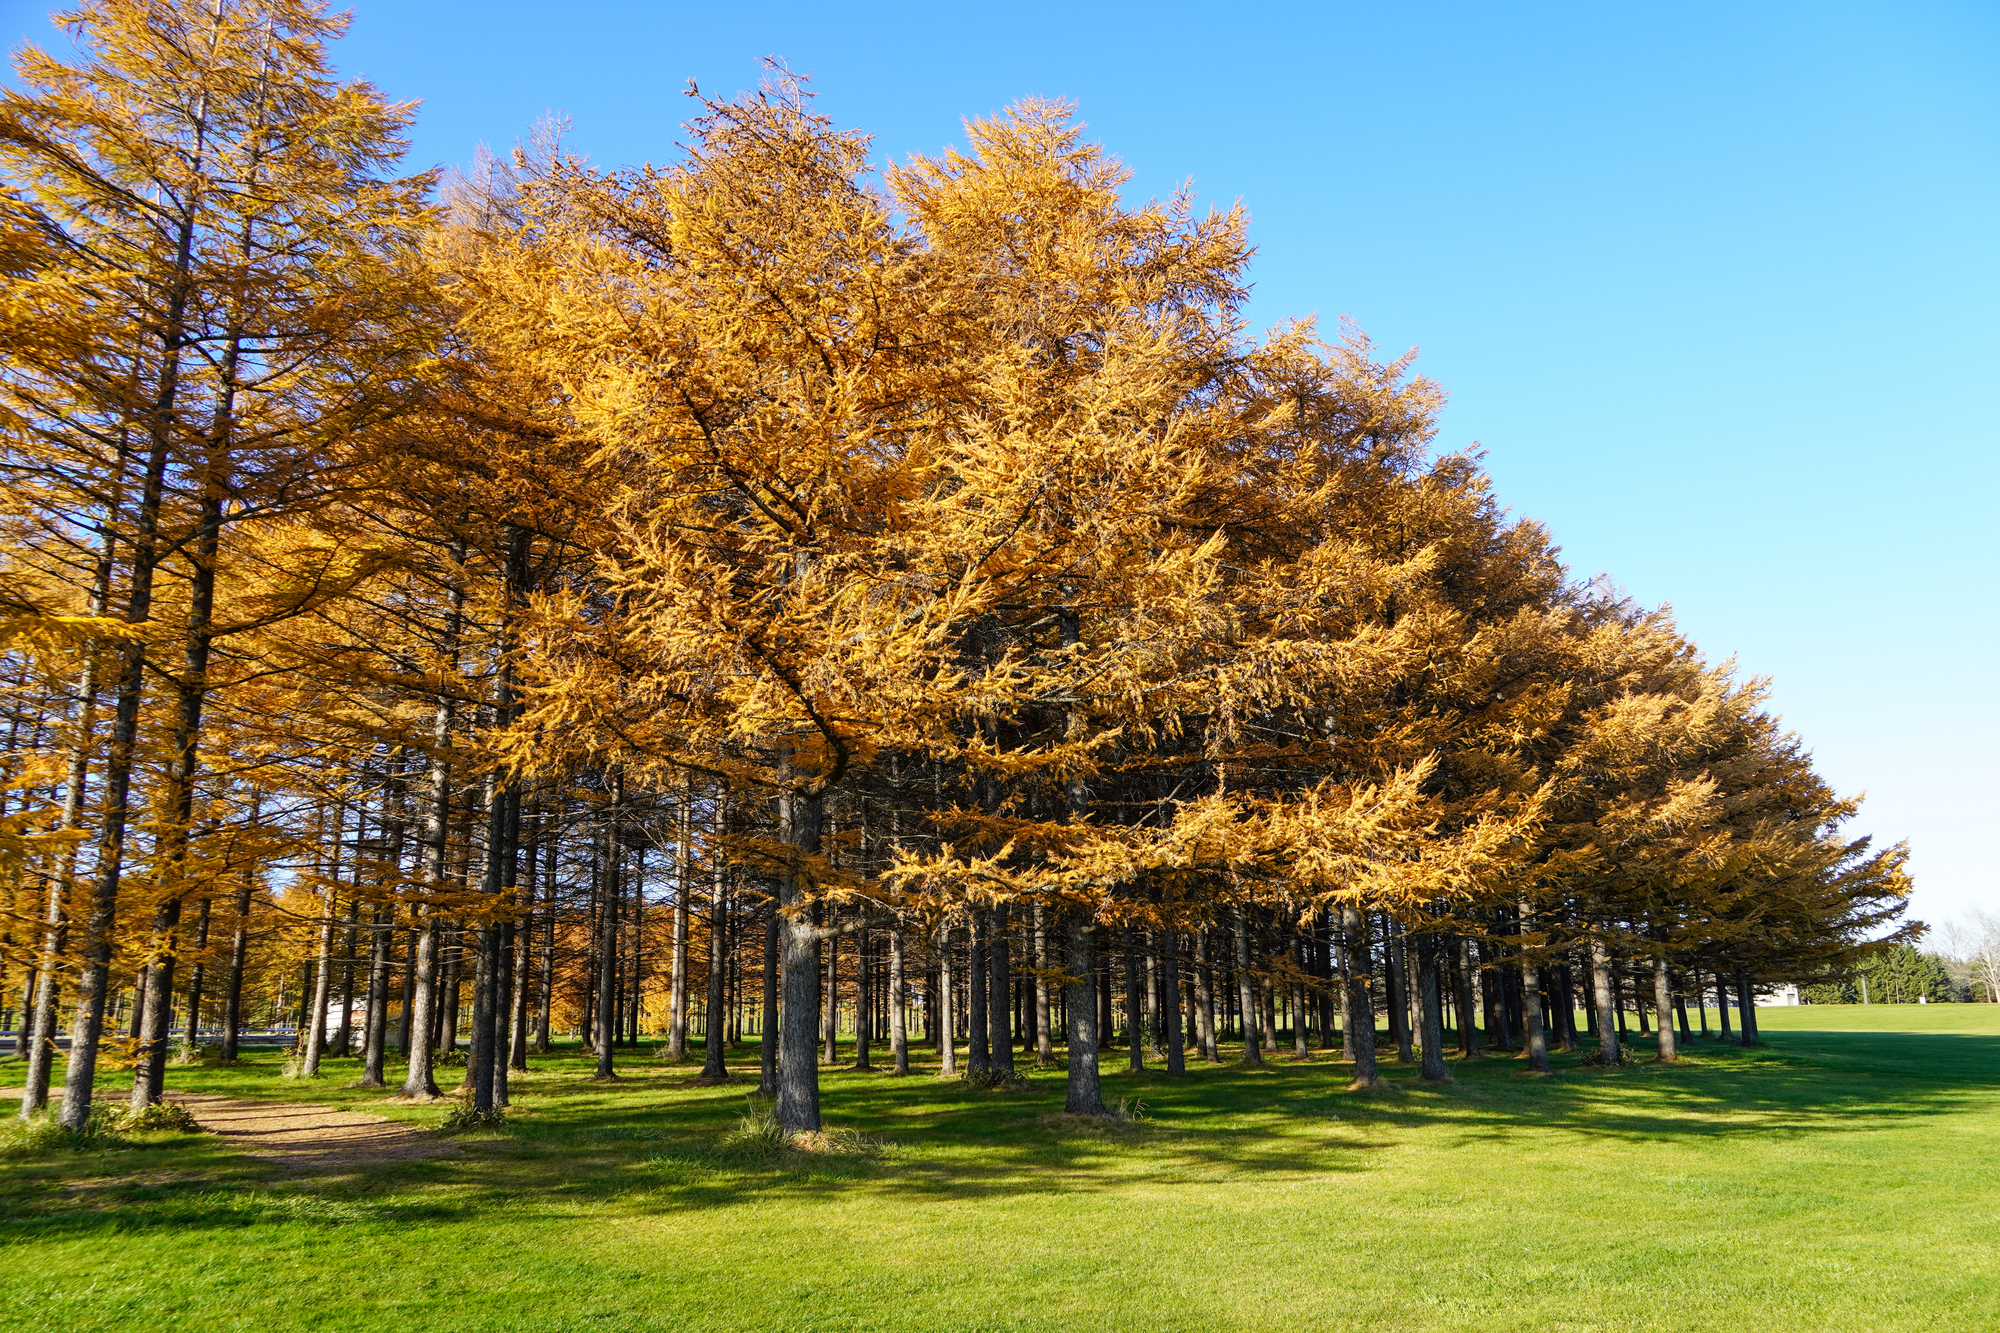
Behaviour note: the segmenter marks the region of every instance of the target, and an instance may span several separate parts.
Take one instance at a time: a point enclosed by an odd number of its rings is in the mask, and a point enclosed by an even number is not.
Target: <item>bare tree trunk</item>
[[[787,1133],[818,1131],[821,1126],[816,1052],[819,1015],[819,942],[807,912],[807,889],[801,876],[788,870],[780,878],[780,905],[785,914],[781,926],[782,1003],[777,1075],[778,1089],[776,1112],[779,1125]],[[786,792],[779,800],[780,837],[803,856],[819,854],[824,818],[824,799],[821,795]]]
[[[1736,975],[1742,1045],[1746,1047],[1761,1044],[1756,1024],[1754,1008],[1754,986],[1747,966],[1738,965]]]
[[[822,943],[825,959],[824,986],[821,998],[824,1008],[822,1023],[822,1062],[831,1065],[837,1063],[839,1012],[839,936],[827,934]]]
[[[1211,959],[1210,933],[1205,929],[1194,934],[1194,975],[1196,1002],[1197,1039],[1202,1059],[1209,1064],[1220,1064],[1215,1006],[1214,970]]]
[[[889,932],[889,1013],[892,1074],[902,1076],[909,1074],[905,964],[903,932],[900,927]]]
[[[362,1087],[381,1087],[385,1085],[385,1070],[390,960],[390,942],[393,929],[393,910],[383,906],[374,913],[370,928],[370,950],[364,1022]]]
[[[1241,1063],[1247,1066],[1261,1066],[1262,1061],[1258,1014],[1258,998],[1252,972],[1252,958],[1246,912],[1241,907],[1234,909],[1234,938],[1236,954],[1237,985],[1241,1014],[1243,1049]]]
[[[1177,931],[1168,930],[1161,933],[1162,953],[1162,971],[1161,998],[1163,1006],[1162,1020],[1165,1031],[1165,1056],[1168,1074],[1178,1075],[1185,1073],[1185,1049],[1181,1003],[1182,986],[1179,936]]]
[[[991,1069],[997,1075],[1012,1076],[1015,1072],[1015,1059],[1010,1027],[1012,982],[1010,972],[1010,948],[1008,934],[1009,913],[1005,905],[994,907],[989,915],[989,935],[986,952],[986,966],[989,996],[988,1013]]]
[[[1658,1057],[1661,1062],[1674,1062],[1678,1057],[1672,1012],[1673,994],[1664,943],[1653,958]]]
[[[860,1070],[873,1070],[871,1054],[874,989],[875,980],[868,933],[864,931],[856,935],[856,978],[855,1069]]]
[[[937,1002],[938,1018],[938,1043],[941,1075],[948,1076],[958,1073],[956,1053],[956,1015],[954,1011],[955,985],[952,973],[952,934],[949,922],[940,923],[938,935],[939,977]]]
[[[199,1028],[206,970],[205,959],[212,913],[212,898],[204,897],[199,901],[195,941],[196,960],[190,968],[185,1027],[182,1044],[183,1050],[191,1054],[199,1049]]]
[[[1375,1044],[1374,997],[1372,987],[1372,961],[1367,918],[1357,907],[1348,906],[1341,909],[1341,926],[1347,966],[1344,1044],[1347,1056],[1354,1066],[1353,1089],[1370,1089],[1380,1085]]]
[[[1522,981],[1523,1015],[1523,1049],[1530,1071],[1538,1073],[1551,1073],[1540,993],[1540,968],[1523,949],[1519,956]],[[1519,933],[1525,936],[1530,920],[1528,905],[1523,901],[1517,919]]]
[[[688,978],[691,877],[690,873],[692,780],[683,787],[680,815],[680,831],[676,860],[676,898],[673,917],[673,939],[671,961],[671,986],[668,1058],[677,1062],[687,1058],[689,995]]]
[[[1449,1076],[1444,1057],[1443,1021],[1439,971],[1439,948],[1437,936],[1423,932],[1415,937],[1416,969],[1416,997],[1420,1013],[1421,1079],[1431,1082],[1447,1081]]]
[[[1072,1114],[1099,1115],[1105,1114],[1098,1065],[1098,1033],[1094,949],[1096,932],[1088,917],[1079,912],[1070,912],[1063,921],[1064,967],[1066,978],[1067,1058],[1066,1111]]]
[[[991,1068],[989,1051],[988,986],[986,976],[987,926],[984,912],[974,909],[967,912],[967,953],[968,1073],[975,1078],[987,1075]]]
[[[1599,1063],[1607,1067],[1616,1067],[1620,1062],[1620,1048],[1615,1017],[1609,954],[1602,940],[1594,938],[1589,942],[1595,1016],[1600,1045]]]
[[[760,1043],[760,1094],[775,1096],[778,1090],[777,1069],[780,1019],[779,1000],[779,958],[781,946],[778,904],[774,899],[768,906],[764,939],[762,1016]]]
[[[617,927],[621,864],[619,820],[624,802],[623,777],[615,779],[612,806],[602,833],[602,895],[597,943],[597,975],[593,1031],[596,1059],[595,1079],[615,1080],[614,1053],[615,1038],[614,1015],[617,987]]]
[[[1039,1067],[1053,1066],[1051,1019],[1051,994],[1048,982],[1049,948],[1046,907],[1038,902],[1033,908],[1033,963],[1035,968],[1034,991],[1036,1051],[1036,1062]]]
[[[239,1057],[239,1040],[242,1027],[242,994],[246,968],[249,933],[248,928],[254,868],[245,868],[243,885],[238,890],[235,903],[235,917],[222,1023],[221,1059],[224,1064],[235,1063]],[[258,818],[257,807],[253,801],[252,823]]]
[[[725,1061],[725,1044],[727,1040],[725,997],[727,951],[727,871],[720,847],[722,812],[719,802],[716,808],[716,837],[711,844],[711,908],[710,913],[705,1064],[702,1075],[703,1079],[726,1080],[729,1076]]]

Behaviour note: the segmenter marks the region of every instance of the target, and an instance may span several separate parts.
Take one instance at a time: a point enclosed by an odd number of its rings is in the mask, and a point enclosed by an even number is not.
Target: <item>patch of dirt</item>
[[[299,1173],[320,1173],[352,1171],[377,1165],[458,1154],[457,1146],[429,1132],[377,1116],[316,1105],[246,1100],[211,1094],[169,1092],[168,1098],[185,1106],[204,1130],[216,1134],[231,1146]]]

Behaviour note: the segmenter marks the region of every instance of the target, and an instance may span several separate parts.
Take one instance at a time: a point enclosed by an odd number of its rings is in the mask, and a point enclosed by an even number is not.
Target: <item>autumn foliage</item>
[[[34,1034],[28,1113],[45,1096],[58,1028],[72,1036],[64,1120],[79,1125],[125,1012],[137,1105],[156,1099],[175,1043],[272,1019],[365,1054],[372,1080],[402,1051],[406,1094],[438,1095],[433,1055],[465,1043],[474,1106],[504,1104],[507,1072],[564,1026],[587,1032],[609,1077],[617,1047],[662,1024],[675,1057],[704,1013],[711,1076],[749,1018],[785,1129],[817,1129],[820,1046],[851,1006],[864,1060],[878,1032],[901,1067],[916,1031],[984,1078],[1067,1048],[1071,1111],[1098,1112],[1097,1053],[1121,1027],[1136,1059],[1216,1058],[1225,1027],[1257,1061],[1288,1013],[1294,1042],[1341,1040],[1359,1083],[1374,1081],[1378,1013],[1399,1056],[1442,1078],[1446,1027],[1537,1063],[1592,1032],[1609,1062],[1632,1004],[1672,1059],[1688,1002],[1728,989],[1748,1025],[1757,985],[1831,977],[1899,931],[1904,855],[1841,834],[1853,811],[1764,707],[1764,686],[1705,660],[1668,617],[1571,577],[1546,531],[1501,510],[1475,457],[1433,448],[1442,390],[1350,328],[1248,329],[1246,215],[1126,197],[1127,176],[1060,103],[1026,102],[966,126],[964,149],[882,165],[779,67],[757,93],[701,101],[666,166],[600,169],[550,131],[449,181],[396,173],[411,110],[331,75],[324,50],[344,23],[306,0],[94,0],[66,18],[86,54],[73,66],[28,49],[0,113],[0,617],[10,740],[0,848],[7,978]]]

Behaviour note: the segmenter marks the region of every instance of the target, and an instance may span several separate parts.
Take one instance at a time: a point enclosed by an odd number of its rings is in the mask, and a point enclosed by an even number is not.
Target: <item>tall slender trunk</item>
[[[1541,976],[1539,966],[1525,950],[1525,945],[1518,956],[1522,983],[1523,1023],[1523,1053],[1532,1072],[1541,1073],[1551,1072],[1541,998]],[[1523,901],[1516,919],[1518,934],[1524,937],[1531,922],[1527,901]]]
[[[1672,1014],[1673,988],[1663,942],[1653,957],[1653,972],[1658,1058],[1662,1062],[1674,1062],[1678,1057],[1676,1038]]]
[[[1754,1009],[1754,985],[1748,968],[1740,964],[1736,969],[1737,992],[1741,1034],[1740,1042],[1745,1047],[1760,1044]]]
[[[855,942],[856,974],[855,1069],[860,1070],[873,1070],[871,1048],[873,1036],[875,974],[868,933],[864,931],[857,934]]]
[[[1600,1045],[1599,1063],[1607,1067],[1616,1067],[1620,1062],[1620,1045],[1614,1010],[1610,956],[1602,940],[1594,937],[1589,943],[1594,1003],[1593,1007]]]
[[[821,1126],[817,1061],[819,969],[818,939],[807,909],[808,890],[801,874],[788,870],[780,876],[782,996],[777,1074],[778,1088],[776,1111],[779,1126],[787,1133],[817,1131]],[[786,792],[779,800],[780,837],[802,856],[818,856],[824,824],[824,797],[817,793]]]
[[[205,953],[208,945],[212,908],[212,898],[204,897],[199,901],[194,946],[197,959],[190,968],[185,1025],[182,1044],[184,1050],[192,1053],[199,1048],[200,1020],[206,970]]]
[[[760,1094],[774,1097],[778,1089],[777,1070],[780,1020],[779,997],[779,964],[781,945],[778,904],[775,899],[768,905],[764,936],[762,1016],[760,1040]]]
[[[1257,996],[1252,971],[1252,958],[1246,909],[1234,908],[1234,939],[1236,954],[1237,983],[1241,1013],[1243,1048],[1241,1063],[1247,1066],[1262,1065]]]
[[[1010,1027],[1012,982],[1010,965],[1009,914],[1007,906],[994,907],[989,916],[989,936],[986,953],[986,965],[989,997],[988,1010],[991,1070],[997,1075],[1013,1076],[1016,1066]]]
[[[1098,1064],[1099,1031],[1094,977],[1096,972],[1095,945],[1096,931],[1086,914],[1072,910],[1063,918],[1064,968],[1066,977],[1067,1075],[1065,1110],[1071,1114],[1098,1115],[1105,1114]]]
[[[405,999],[409,1030],[405,1045],[407,1072],[400,1094],[409,1099],[433,1100],[442,1095],[433,1075],[434,1032],[439,1020],[439,907],[420,903],[416,906],[413,987]],[[456,702],[441,688],[434,705],[431,750],[427,766],[422,857],[425,888],[434,893],[443,891],[450,861],[451,774],[450,749]],[[453,576],[443,640],[445,657],[455,672],[465,597],[463,578]],[[450,555],[454,572],[464,561],[463,543],[454,546]]]
[[[1136,1071],[1143,1070],[1143,1021],[1141,999],[1141,978],[1133,928],[1128,925],[1121,928],[1120,936],[1124,979],[1124,1018],[1129,1070]]]
[[[516,1072],[528,1070],[530,1011],[532,987],[531,955],[535,921],[534,909],[539,893],[540,839],[542,824],[540,806],[541,798],[538,794],[531,802],[529,812],[531,820],[524,845],[516,849],[519,862],[527,871],[517,912],[511,956],[512,987],[510,996],[511,1028],[508,1057],[509,1067]]]
[[[952,966],[952,932],[948,921],[940,924],[938,934],[937,1036],[941,1075],[948,1076],[958,1073],[956,1049],[956,1015],[954,1011],[955,985]]]
[[[622,829],[620,824],[624,799],[623,776],[615,778],[610,810],[601,833],[601,896],[596,953],[596,988],[593,1033],[596,1058],[595,1079],[604,1080],[615,1079],[614,1054],[615,1035],[614,1017],[617,989],[618,935],[617,931],[622,863]]]
[[[1387,1004],[1390,1029],[1397,1048],[1396,1061],[1402,1064],[1412,1063],[1415,1059],[1410,1021],[1411,997],[1407,983],[1405,938],[1394,926],[1393,918],[1383,916],[1386,954],[1385,971],[1388,993]]]
[[[1457,937],[1449,945],[1456,1001],[1459,1046],[1466,1057],[1477,1058],[1481,1053],[1481,1035],[1475,1022],[1476,1000],[1474,993],[1474,978],[1475,966],[1470,940]]]
[[[1041,1068],[1053,1065],[1053,1052],[1051,1026],[1051,993],[1048,981],[1049,945],[1047,922],[1047,908],[1038,902],[1032,909],[1032,954],[1035,971],[1034,986],[1034,999],[1036,1062]]]
[[[1185,1049],[1181,1003],[1182,984],[1179,933],[1170,929],[1161,933],[1163,975],[1161,988],[1162,1018],[1165,1031],[1165,1055],[1168,1074],[1177,1075],[1185,1073]]]
[[[837,1062],[839,1014],[839,935],[827,935],[822,944],[825,959],[823,988],[821,998],[824,1009],[822,1021],[822,1062],[830,1065]]]
[[[378,907],[372,916],[369,928],[369,952],[362,1049],[363,1070],[360,1084],[364,1087],[381,1087],[385,1085],[385,1070],[390,961],[390,942],[393,929],[393,910],[387,907]]]
[[[221,1059],[224,1064],[234,1063],[239,1057],[239,1044],[242,1027],[242,995],[246,969],[249,938],[249,918],[253,892],[252,880],[255,874],[254,866],[245,868],[244,881],[236,894],[233,932],[222,1023]],[[251,821],[254,825],[258,818],[257,803],[253,800]]]
[[[1421,1077],[1424,1081],[1441,1082],[1449,1078],[1444,1056],[1442,1001],[1440,989],[1439,944],[1437,935],[1426,932],[1415,937],[1417,1001],[1420,1013]]]
[[[888,1003],[889,1033],[892,1061],[892,1074],[900,1076],[909,1074],[904,938],[902,929],[898,928],[888,932],[889,950]]]
[[[1209,1064],[1220,1063],[1216,1018],[1214,970],[1211,951],[1211,932],[1205,929],[1194,933],[1194,982],[1196,1009],[1197,1039],[1202,1059]]]
[[[1342,942],[1347,962],[1347,989],[1345,1046],[1347,1057],[1354,1065],[1353,1087],[1359,1089],[1373,1088],[1380,1083],[1375,1044],[1374,998],[1372,988],[1372,960],[1367,918],[1356,906],[1341,907]]]
[[[690,872],[692,779],[683,784],[679,815],[679,835],[676,854],[676,895],[673,918],[668,1056],[674,1062],[687,1058],[689,999],[689,939],[692,880]]]
[[[968,910],[967,946],[968,1073],[976,1079],[990,1073],[988,1001],[989,995],[986,974],[987,929],[984,911]]]
[[[145,641],[136,635],[120,644],[113,721],[107,748],[94,882],[84,933],[70,1051],[59,1123],[73,1133],[83,1133],[89,1121],[111,969],[114,931],[121,880],[146,659]],[[199,193],[184,201],[159,336],[161,358],[159,376],[144,420],[149,447],[133,535],[125,622],[136,625],[150,621],[154,578],[163,553],[159,540],[159,521],[179,402],[181,358],[188,343],[187,312],[194,294],[193,257]],[[203,89],[198,103],[190,174],[196,178],[206,169],[207,91]]]
[[[1290,950],[1294,968],[1290,999],[1291,1003],[1291,1022],[1294,1057],[1303,1060],[1309,1053],[1309,1027],[1307,1017],[1307,992],[1303,981],[1304,973],[1299,942],[1295,935]]]
[[[720,838],[723,812],[719,801],[716,810],[716,837],[711,850],[711,908],[710,912],[706,1039],[704,1078],[721,1080],[730,1077],[725,1062],[725,1045],[728,1033],[725,1012],[725,993],[727,950],[727,870],[720,848]]]
[[[58,855],[59,871],[50,877],[42,917],[41,950],[36,960],[30,1004],[24,1007],[17,1052],[27,1059],[20,1116],[24,1121],[38,1115],[47,1104],[59,1022],[60,992],[59,964],[68,942],[67,902],[76,882],[77,844],[69,842]],[[79,828],[86,789],[97,714],[101,654],[87,650],[76,684],[77,720],[64,789],[60,829],[67,832]],[[128,458],[128,440],[121,434],[116,453],[116,469],[94,569],[88,608],[94,618],[107,615],[125,466]]]

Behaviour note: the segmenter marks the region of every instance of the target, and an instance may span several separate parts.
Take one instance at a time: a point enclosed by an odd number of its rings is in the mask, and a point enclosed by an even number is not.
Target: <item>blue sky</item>
[[[423,98],[416,163],[463,163],[478,142],[507,145],[550,110],[573,119],[572,142],[604,164],[671,157],[691,75],[711,94],[752,85],[766,53],[814,76],[822,107],[896,158],[953,142],[961,121],[1030,94],[1073,98],[1092,132],[1134,169],[1136,195],[1165,193],[1189,177],[1205,200],[1248,204],[1256,245],[1254,320],[1350,314],[1391,353],[1420,346],[1420,368],[1452,391],[1443,444],[1483,444],[1503,502],[1549,524],[1579,576],[1607,572],[1644,603],[1668,602],[1708,652],[1774,678],[1774,703],[1840,789],[1870,795],[1856,830],[1914,843],[1918,915],[1934,922],[2000,898],[1991,849],[2000,757],[1994,546],[2000,375],[2000,8],[1988,3],[1798,4],[718,5],[360,0],[339,60],[398,98]],[[0,0],[7,37],[47,39],[42,5]]]

